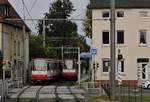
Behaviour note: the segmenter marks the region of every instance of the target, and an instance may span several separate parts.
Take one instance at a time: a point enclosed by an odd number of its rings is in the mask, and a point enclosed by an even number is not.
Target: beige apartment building
[[[121,62],[121,74],[121,78],[123,82],[130,82],[137,83],[138,81],[145,80],[150,80],[150,4],[150,0],[116,0],[116,65],[117,67],[117,57],[118,53],[122,54],[123,58]],[[97,49],[97,53],[95,57],[92,59],[97,63],[99,63],[99,68],[96,69],[95,74],[95,80],[98,81],[108,81],[109,79],[109,74],[110,68],[109,64],[110,58],[110,5],[109,0],[91,0],[92,16],[93,19],[101,19],[99,20],[93,20],[92,23],[92,47]],[[116,73],[118,68],[116,67]]]
[[[26,71],[25,67],[26,69],[28,65],[29,53],[29,38],[30,30],[27,26],[23,20],[13,20],[16,19],[22,19],[13,7],[9,2],[8,0],[0,0],[0,51],[2,52],[3,56],[3,61],[9,61],[11,64],[9,69],[4,69],[0,68],[0,78],[2,78],[4,70],[5,70],[5,74],[6,78],[9,77],[13,78],[14,79],[17,77],[21,77],[25,74],[22,74]],[[23,29],[23,25],[26,29],[24,31]]]

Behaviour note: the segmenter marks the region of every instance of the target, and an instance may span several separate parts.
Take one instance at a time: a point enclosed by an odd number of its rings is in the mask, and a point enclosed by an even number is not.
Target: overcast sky
[[[52,2],[56,0],[24,0],[25,3],[27,7],[28,11],[30,11],[30,14],[32,18],[42,18],[44,13],[47,12],[49,7],[51,1]],[[73,18],[83,18],[85,14],[87,4],[89,3],[89,0],[70,0],[73,4],[76,10],[72,15]],[[10,2],[19,14],[22,18],[23,16],[23,11],[22,0],[9,0]],[[80,21],[75,22],[78,24],[78,32],[81,34],[83,34],[82,27],[82,22]],[[31,22],[27,22],[28,26],[34,31],[32,32],[35,32],[34,27],[35,29],[35,25],[30,21]],[[30,15],[29,17],[26,10],[26,14],[24,15],[28,15],[25,17],[30,19]],[[32,5],[35,4],[34,6]]]

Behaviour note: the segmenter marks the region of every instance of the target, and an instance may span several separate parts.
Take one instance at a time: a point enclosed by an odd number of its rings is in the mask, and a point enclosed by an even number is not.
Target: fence
[[[140,86],[133,85],[130,83],[126,85],[123,85],[117,86],[117,93],[116,91],[117,95],[116,93],[117,99],[118,101],[121,102],[145,102],[145,100],[144,98],[146,95],[147,94],[143,92],[148,90],[144,89]],[[146,101],[146,102],[150,102],[150,100],[148,101]]]
[[[0,80],[0,102],[4,102],[4,101],[6,97],[7,96],[8,96],[10,90],[12,90],[14,88],[20,88],[24,85],[22,83],[22,79],[23,78],[19,77],[17,78],[15,79],[17,80],[7,80],[7,79],[4,81]]]
[[[128,84],[117,85],[116,88],[116,98],[117,102],[150,102],[150,90],[146,89],[144,89],[140,86],[138,86],[132,83],[126,83]],[[86,93],[87,91],[87,96],[86,96],[87,98],[92,97],[96,97],[94,96],[102,98],[105,97],[105,100],[107,96],[107,100],[109,100],[110,94],[110,87],[108,83],[92,82],[83,82],[85,83],[81,83],[81,88],[85,89]]]

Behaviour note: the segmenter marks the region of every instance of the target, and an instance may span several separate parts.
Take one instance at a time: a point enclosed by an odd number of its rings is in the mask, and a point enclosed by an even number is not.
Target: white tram
[[[55,60],[44,58],[36,58],[32,59],[32,64],[31,77],[31,81],[34,82],[39,81],[43,81],[52,80],[58,78],[62,76],[62,73],[63,65],[61,61]]]

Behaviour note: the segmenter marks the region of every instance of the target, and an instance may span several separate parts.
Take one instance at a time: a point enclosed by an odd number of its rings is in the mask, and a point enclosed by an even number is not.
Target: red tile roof
[[[26,30],[29,31],[31,30],[27,27],[27,26],[23,20],[18,21],[16,20],[6,20],[9,19],[21,19],[21,18],[14,8],[13,7],[9,2],[10,1],[4,0],[0,0],[0,5],[5,5],[9,6],[9,16],[8,17],[2,16],[0,16],[0,21],[1,23],[5,23],[16,27],[23,28],[23,24],[24,25],[26,26]]]

